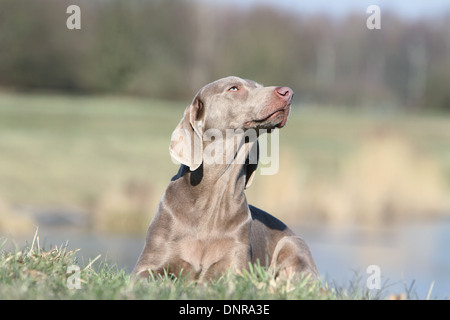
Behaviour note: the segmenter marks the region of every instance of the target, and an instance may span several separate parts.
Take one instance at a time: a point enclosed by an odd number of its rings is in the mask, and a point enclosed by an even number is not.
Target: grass
[[[95,231],[104,232],[143,233],[168,182],[178,169],[170,160],[168,148],[171,132],[179,121],[188,102],[172,102],[128,97],[78,96],[1,93],[0,98],[0,209],[5,219],[0,220],[0,230],[12,232],[31,233],[36,223],[26,208],[61,208],[84,213],[90,227]],[[367,110],[351,111],[344,108],[305,108],[295,105],[287,127],[280,131],[280,167],[277,174],[269,176],[258,175],[247,192],[249,202],[270,212],[290,224],[300,221],[340,223],[358,222],[374,224],[408,220],[412,217],[420,219],[450,213],[450,206],[447,195],[450,189],[450,117],[446,114],[422,114],[402,112]]]
[[[0,232],[30,234],[37,224],[25,208],[82,208],[89,220],[89,226],[93,232],[123,232],[144,234],[156,206],[168,182],[178,168],[169,161],[168,146],[171,132],[180,119],[187,103],[149,100],[126,97],[82,97],[58,95],[42,95],[0,94]],[[294,227],[305,222],[353,223],[361,222],[373,225],[384,220],[385,212],[398,221],[407,221],[412,217],[431,216],[433,210],[448,214],[448,199],[450,180],[450,118],[448,114],[381,113],[361,111],[349,111],[343,108],[329,109],[300,108],[295,105],[288,124],[280,133],[280,168],[278,174],[271,176],[258,175],[247,192],[249,202],[270,212]],[[127,272],[99,260],[81,268],[81,290],[67,289],[67,267],[78,264],[75,252],[64,248],[42,249],[36,245],[0,255],[0,298],[49,299],[306,299],[352,299],[385,298],[384,290],[369,293],[362,278],[357,276],[347,285],[319,284],[312,289],[303,284],[276,281],[268,270],[258,267],[248,274],[228,274],[217,280],[206,284],[192,283],[183,278],[174,280],[167,277],[156,281],[134,281]],[[406,298],[414,298],[413,289],[405,286]]]
[[[38,224],[34,211],[76,212],[84,217],[84,228],[92,232],[144,234],[168,181],[177,170],[177,166],[171,163],[168,148],[170,136],[188,103],[121,97],[0,93],[0,234],[31,234]],[[273,214],[294,228],[304,223],[360,223],[371,225],[429,219],[450,214],[450,116],[446,114],[431,114],[336,108],[326,109],[294,105],[287,127],[280,131],[280,168],[276,175],[269,176],[257,175],[252,185],[246,192],[249,202]],[[269,272],[260,268],[256,272],[244,275],[229,274],[206,285],[190,283],[184,279],[160,279],[154,282],[134,282],[126,272],[99,260],[81,270],[82,289],[70,290],[66,287],[68,265],[78,264],[75,252],[63,248],[41,249],[35,246],[2,254],[0,260],[0,298],[135,299],[153,298],[176,299],[181,297],[215,299],[294,299],[307,298],[328,299],[383,298],[383,290],[375,295],[365,289],[364,281],[357,276],[345,286],[324,284],[311,290],[302,285],[276,282]],[[410,286],[405,286],[406,298],[415,298]]]
[[[33,221],[5,225],[7,220],[13,221],[13,217],[27,217],[14,209],[17,205],[41,208],[61,208],[89,212],[89,223],[98,231],[118,231],[127,232],[141,231],[156,207],[162,191],[176,169],[168,155],[168,144],[172,130],[176,125],[185,105],[176,103],[118,97],[79,97],[36,95],[13,95],[0,95],[0,207],[5,215],[11,217],[0,222],[0,229],[28,233],[33,229]],[[124,219],[124,212],[129,216]]]
[[[99,189],[115,183],[123,183],[122,179],[144,176],[148,178],[152,163],[165,170],[155,170],[151,172],[155,182],[162,178],[160,173],[167,171],[167,162],[162,159],[167,152],[172,127],[177,123],[176,114],[182,111],[179,104],[167,102],[126,98],[47,96],[36,95],[32,96],[8,95],[0,97],[0,143],[2,154],[0,161],[0,175],[3,181],[0,187],[0,194],[14,201],[22,201],[26,197],[30,202],[41,203],[83,203],[95,196]],[[58,189],[57,196],[52,190]]]
[[[258,265],[249,266],[249,270],[236,274],[229,272],[217,279],[202,283],[193,282],[182,276],[178,277],[173,277],[169,275],[155,276],[151,279],[136,279],[126,272],[99,260],[99,256],[83,267],[79,267],[76,257],[77,250],[69,251],[64,247],[55,247],[48,250],[41,248],[36,237],[32,244],[23,249],[12,252],[1,252],[0,257],[0,299],[147,299],[170,300],[191,299],[214,300],[314,300],[359,299],[378,299],[383,298],[383,289],[373,294],[361,283],[361,279],[357,278],[346,287],[333,288],[326,283],[311,282],[307,277],[296,281],[288,278],[282,279],[275,277],[271,271]]]
[[[295,110],[286,128],[280,131],[280,170],[276,176],[258,176],[254,187],[250,188],[247,193],[254,203],[263,203],[268,212],[275,212],[291,223],[297,219],[322,223],[356,223],[378,225],[431,218],[446,215],[450,212],[450,205],[448,196],[450,183],[450,117],[446,115],[435,115],[401,112],[352,111],[337,107],[333,109],[323,109],[307,108],[303,110]],[[271,199],[273,194],[278,194],[277,201],[270,202],[264,199]]]

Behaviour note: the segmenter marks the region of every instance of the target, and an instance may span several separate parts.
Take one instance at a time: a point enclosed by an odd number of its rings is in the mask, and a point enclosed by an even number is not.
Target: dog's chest
[[[185,237],[172,244],[174,248],[173,252],[175,253],[170,262],[170,269],[175,274],[189,274],[190,278],[200,279],[212,277],[217,273],[221,273],[230,268],[235,268],[234,262],[244,254],[245,248],[232,238],[208,239],[199,239],[192,237]]]

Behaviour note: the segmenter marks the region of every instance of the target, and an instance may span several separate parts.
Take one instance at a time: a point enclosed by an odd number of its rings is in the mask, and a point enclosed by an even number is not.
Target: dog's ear
[[[246,178],[245,189],[246,189],[251,185],[258,165],[259,157],[259,143],[256,139],[256,143],[253,144],[248,157],[246,160],[245,167],[245,172]]]
[[[186,108],[184,115],[172,134],[169,150],[171,157],[175,160],[189,167],[191,171],[195,171],[203,162],[203,146],[204,106],[199,97],[196,97],[191,105]]]

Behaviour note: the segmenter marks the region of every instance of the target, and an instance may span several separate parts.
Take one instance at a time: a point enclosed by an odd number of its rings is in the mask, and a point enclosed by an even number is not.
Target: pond
[[[355,281],[356,273],[360,278],[360,287],[364,288],[367,280],[373,273],[367,273],[367,268],[374,265],[378,267],[381,275],[381,283],[385,293],[405,293],[412,287],[413,298],[426,299],[432,285],[430,298],[450,299],[450,220],[441,221],[380,228],[372,228],[352,226],[341,227],[333,226],[312,226],[295,228],[296,232],[305,239],[309,246],[323,279],[337,286],[341,285],[348,286],[349,281]],[[69,229],[41,226],[38,232],[41,247],[49,248],[51,245],[64,246],[68,240],[68,249],[81,249],[78,253],[78,261],[80,265],[85,265],[101,253],[100,261],[107,261],[131,272],[143,247],[145,236],[99,235]],[[14,249],[14,241],[19,248],[24,246],[27,240],[30,244],[33,238],[21,239],[15,237],[13,243],[11,239],[3,249]]]
[[[412,287],[413,298],[426,299],[431,287],[431,298],[437,298],[441,299],[450,298],[450,220],[442,221],[383,228],[339,227],[301,228],[297,230],[309,243],[320,272],[325,275],[326,279],[337,284],[345,284],[355,278],[355,272],[359,275],[364,285],[373,272],[367,272],[367,268],[372,265],[379,267],[382,285],[386,283],[386,291],[392,293],[404,293]]]

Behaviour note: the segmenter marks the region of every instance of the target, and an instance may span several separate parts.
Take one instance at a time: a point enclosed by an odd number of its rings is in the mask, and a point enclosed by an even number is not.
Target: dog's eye
[[[233,86],[229,88],[228,91],[237,91],[240,89],[236,86]]]

